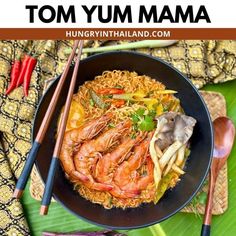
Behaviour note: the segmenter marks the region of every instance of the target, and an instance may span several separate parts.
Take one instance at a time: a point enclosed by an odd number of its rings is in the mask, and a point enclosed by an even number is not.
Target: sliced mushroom
[[[154,179],[156,188],[158,188],[159,183],[161,179],[162,173],[159,163],[159,159],[162,155],[163,154],[160,149],[160,153],[156,152],[156,151],[158,147],[155,146],[155,141],[157,138],[160,131],[167,122],[167,120],[165,119],[161,119],[157,121],[157,127],[152,139],[150,142],[149,149],[151,158],[154,164]]]
[[[185,152],[186,146],[186,144],[184,145],[178,150],[177,157],[175,164],[178,166],[179,166],[183,163],[184,159]]]
[[[151,156],[155,157],[159,157],[159,165],[162,171],[170,160],[173,155],[178,152],[177,158],[176,165],[183,163],[184,157],[184,151],[186,147],[185,145],[188,141],[193,133],[193,129],[196,123],[195,119],[189,116],[182,114],[174,112],[169,112],[157,117],[157,128],[150,145],[150,150]],[[168,169],[171,167],[169,165]]]
[[[183,174],[185,173],[181,168],[174,164],[173,163],[172,168],[173,170],[178,173],[182,175]]]
[[[164,176],[166,176],[169,172],[171,170],[172,166],[174,163],[176,159],[177,155],[177,153],[175,153],[171,158],[164,172]]]
[[[168,148],[160,159],[159,164],[160,162],[160,168],[163,170],[166,165],[170,160],[171,158],[178,150],[183,144],[177,140],[178,141],[176,141],[170,146]]]
[[[159,146],[158,145],[157,139],[154,144],[154,148],[156,152],[157,157],[160,158],[163,154],[163,153]]]

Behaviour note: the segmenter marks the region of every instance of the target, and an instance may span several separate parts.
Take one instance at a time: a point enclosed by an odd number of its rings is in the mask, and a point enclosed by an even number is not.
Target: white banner
[[[1,2],[0,15],[0,28],[93,28],[170,28],[236,28],[235,0],[220,1],[212,0],[154,0],[139,1],[131,0],[65,0],[5,0]]]

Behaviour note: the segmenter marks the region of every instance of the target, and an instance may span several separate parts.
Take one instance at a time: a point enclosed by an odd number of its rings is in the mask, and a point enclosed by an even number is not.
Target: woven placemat
[[[228,190],[227,167],[227,162],[220,172],[216,183],[213,202],[213,214],[216,215],[224,213],[228,206]],[[210,92],[200,91],[207,105],[211,115],[212,120],[213,120],[220,116],[226,116],[226,102],[223,96],[219,93],[214,92]],[[31,174],[30,191],[32,197],[37,200],[41,200],[43,194],[44,186],[40,177],[35,167],[34,167]],[[200,204],[195,205],[190,204],[181,211],[186,212],[197,212],[203,215],[205,206]],[[202,190],[203,191],[207,192],[207,185],[205,185]]]
[[[228,207],[228,185],[227,166],[227,162],[220,171],[219,175],[216,182],[213,200],[213,207],[212,212],[214,215],[218,215],[224,213]],[[209,92],[201,91],[201,93],[206,103],[210,113],[212,121],[213,120],[220,116],[225,116],[227,115],[226,106],[226,102],[224,97],[222,94],[214,92]],[[192,204],[190,204],[181,211],[186,212],[194,212],[196,211],[201,214],[204,214],[205,209],[205,205],[201,204],[197,204],[196,206]],[[207,183],[201,190],[207,193],[208,187]]]

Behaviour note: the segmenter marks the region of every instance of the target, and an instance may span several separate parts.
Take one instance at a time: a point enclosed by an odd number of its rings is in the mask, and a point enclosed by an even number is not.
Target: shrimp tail
[[[117,186],[114,186],[114,187],[110,192],[112,195],[118,198],[126,199],[129,198],[133,198],[138,197],[141,193],[142,192],[138,190],[126,191],[125,191],[121,189]]]
[[[113,189],[113,186],[108,184],[100,183],[96,182],[92,182],[91,184],[91,181],[88,185],[88,187],[89,187],[95,190],[102,191],[109,191]],[[85,184],[86,186],[86,181]]]
[[[81,173],[77,171],[72,171],[69,176],[70,176],[72,181],[80,181],[85,182],[89,181],[89,178]]]

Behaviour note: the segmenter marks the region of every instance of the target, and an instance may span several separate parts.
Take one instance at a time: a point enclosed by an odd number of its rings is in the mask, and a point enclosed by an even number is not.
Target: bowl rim
[[[171,217],[177,213],[187,205],[190,203],[193,198],[194,198],[201,188],[208,174],[211,165],[214,145],[214,133],[213,126],[209,111],[205,102],[200,93],[193,83],[186,76],[173,66],[165,61],[159,58],[153,56],[138,52],[134,51],[129,51],[123,50],[125,51],[114,51],[99,53],[88,57],[81,60],[81,63],[85,63],[92,60],[102,58],[103,56],[107,56],[117,54],[125,54],[123,55],[132,54],[130,55],[145,57],[159,62],[160,63],[164,64],[168,67],[173,70],[182,77],[183,77],[186,82],[190,85],[201,101],[206,112],[207,117],[209,122],[210,134],[210,157],[209,162],[204,175],[203,174],[202,179],[199,183],[195,191],[191,195],[188,200],[179,207],[174,211],[169,214],[158,221],[153,221],[141,225],[131,226],[124,226],[126,227],[118,226],[113,226],[95,222],[87,218],[80,215],[69,208],[53,193],[52,196],[56,201],[56,202],[60,203],[63,208],[77,217],[91,224],[96,225],[100,227],[107,228],[115,230],[125,230],[138,229],[154,225],[162,222]],[[55,78],[44,92],[41,97],[34,114],[32,130],[31,131],[31,145],[34,141],[35,128],[35,124],[37,117],[37,115],[43,102],[44,98],[53,85],[61,78],[61,74],[55,77]],[[42,182],[45,183],[43,179],[39,170],[37,159],[36,160],[35,165],[39,175]],[[75,67],[72,64],[71,67]]]

